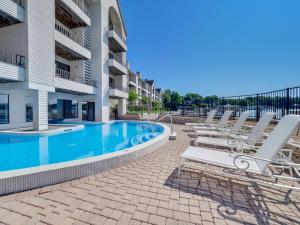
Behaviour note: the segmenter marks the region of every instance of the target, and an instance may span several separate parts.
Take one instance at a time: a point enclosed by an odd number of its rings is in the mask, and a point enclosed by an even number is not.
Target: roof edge
[[[120,15],[122,22],[122,23],[126,37],[127,37],[127,30],[124,19],[121,7],[120,0],[116,0],[117,2],[117,3],[119,10]]]

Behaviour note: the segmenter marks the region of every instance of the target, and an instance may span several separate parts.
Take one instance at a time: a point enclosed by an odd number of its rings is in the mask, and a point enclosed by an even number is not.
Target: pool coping
[[[146,142],[123,150],[98,156],[82,159],[35,167],[4,172],[0,172],[0,195],[5,195],[13,193],[25,191],[46,186],[65,182],[103,172],[109,169],[115,168],[134,161],[154,151],[167,142],[170,134],[170,128],[164,124],[145,121],[144,122],[162,126],[164,129],[163,133],[156,137]],[[130,120],[125,122],[131,122]]]
[[[84,129],[84,125],[82,124],[51,124],[51,126],[55,126],[59,127],[59,128],[51,130],[39,131],[26,131],[6,130],[0,131],[0,135],[5,135],[9,136],[10,135],[26,137],[29,136],[33,136],[37,137],[46,136],[57,135],[66,133],[71,132],[79,131]]]

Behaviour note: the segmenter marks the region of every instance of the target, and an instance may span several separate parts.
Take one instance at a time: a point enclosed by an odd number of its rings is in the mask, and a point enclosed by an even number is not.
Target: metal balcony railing
[[[126,92],[128,92],[128,88],[126,87],[120,86],[122,85],[117,85],[113,83],[110,83],[109,86],[110,89],[113,89],[118,90],[124,92],[128,93]]]
[[[25,68],[25,57],[17,54],[6,51],[0,50],[0,61],[14,65],[20,67]]]
[[[84,1],[85,0],[73,0],[73,1],[85,14],[89,16],[89,10],[87,6]]]
[[[126,44],[126,39],[122,34],[121,32],[116,29],[115,28],[114,26],[110,21],[109,26],[109,31],[114,31],[125,44]]]
[[[118,63],[127,68],[129,68],[127,66],[127,62],[125,62],[114,54],[115,53],[109,52],[109,59],[113,59],[117,61]]]
[[[77,43],[87,49],[90,50],[90,46],[82,41],[83,38],[81,37],[80,39],[80,35],[76,34],[77,33],[73,31],[66,26],[62,24],[62,23],[57,20],[56,19],[55,25],[55,29],[64,35]]]
[[[67,71],[60,69],[56,68],[56,77],[72,81],[84,84],[95,87],[97,87],[96,82],[97,81],[92,80],[88,80],[83,77],[78,75],[74,75]]]

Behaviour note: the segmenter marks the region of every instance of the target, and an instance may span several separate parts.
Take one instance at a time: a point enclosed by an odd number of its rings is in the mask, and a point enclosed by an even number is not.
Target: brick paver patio
[[[206,175],[202,173],[183,172],[180,178],[176,177],[177,166],[180,153],[189,145],[190,141],[184,126],[175,126],[178,136],[177,141],[170,141],[158,150],[133,163],[93,176],[74,181],[8,196],[0,197],[0,224],[55,224],[59,225],[78,224],[97,224],[104,225],[125,224],[138,225],[154,224],[158,225],[211,224],[300,224],[300,193],[293,192],[287,197],[284,192],[271,190],[267,188],[246,186]]]

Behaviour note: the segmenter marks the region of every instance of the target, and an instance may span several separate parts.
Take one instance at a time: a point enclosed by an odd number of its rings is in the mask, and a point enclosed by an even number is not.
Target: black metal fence
[[[234,111],[233,116],[238,117],[242,112],[246,111],[250,111],[250,117],[258,120],[264,113],[269,112],[275,112],[277,120],[281,119],[284,115],[291,114],[296,114],[300,115],[300,86],[268,92],[248,95],[224,97],[219,97],[216,102],[209,104],[204,104],[200,107],[196,107],[191,105],[184,105],[180,107],[180,114],[184,116],[205,116],[207,112],[213,109],[218,109],[218,115],[222,115],[225,110],[230,110]]]

